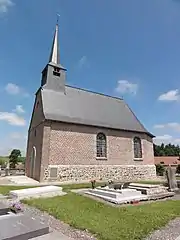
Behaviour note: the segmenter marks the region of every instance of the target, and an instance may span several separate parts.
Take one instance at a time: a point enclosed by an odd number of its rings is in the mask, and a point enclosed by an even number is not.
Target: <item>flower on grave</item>
[[[109,179],[111,180],[108,180],[109,185],[110,184],[113,184],[114,183],[113,180]]]
[[[15,203],[11,203],[10,208],[11,211],[18,212],[22,211],[22,207],[20,203],[21,202],[13,202]]]
[[[92,189],[96,188],[95,187],[96,181],[97,180],[93,179],[90,181],[92,185]]]
[[[138,200],[135,200],[131,201],[131,204],[139,204],[139,201]]]

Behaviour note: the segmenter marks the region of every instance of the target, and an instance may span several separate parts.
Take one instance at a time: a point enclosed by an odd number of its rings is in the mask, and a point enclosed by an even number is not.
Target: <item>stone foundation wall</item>
[[[48,167],[44,169],[44,181],[53,181],[51,180],[60,181],[77,181],[92,180],[90,179],[94,178],[97,180],[104,180],[106,181],[111,179],[115,181],[130,181],[139,180],[156,179],[156,172],[155,165],[100,165],[49,165]]]

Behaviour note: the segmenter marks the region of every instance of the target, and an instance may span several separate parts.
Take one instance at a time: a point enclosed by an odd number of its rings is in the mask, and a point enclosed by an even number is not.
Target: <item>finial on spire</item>
[[[50,56],[49,61],[50,62],[57,64],[60,64],[60,59],[59,46],[58,37],[58,33],[59,27],[58,26],[59,16],[61,15],[57,14],[57,22],[54,35],[52,47]]]

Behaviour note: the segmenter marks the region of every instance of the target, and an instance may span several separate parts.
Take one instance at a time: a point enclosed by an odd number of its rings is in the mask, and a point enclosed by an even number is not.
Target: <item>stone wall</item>
[[[88,181],[94,178],[97,180],[104,180],[106,181],[111,179],[117,181],[130,181],[139,180],[156,179],[156,172],[155,165],[126,165],[128,166],[122,165],[113,165],[115,166],[109,165],[50,165],[45,169],[44,176],[44,181],[56,180],[59,181],[84,181],[88,180]],[[57,177],[56,174],[52,175],[51,169],[57,169]]]

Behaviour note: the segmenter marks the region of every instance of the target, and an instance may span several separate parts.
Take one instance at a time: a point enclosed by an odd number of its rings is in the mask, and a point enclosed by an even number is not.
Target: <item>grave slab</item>
[[[48,197],[59,196],[65,195],[66,193],[62,191],[62,187],[54,186],[45,186],[41,187],[29,188],[25,189],[17,190],[10,191],[10,197],[15,198],[21,199],[30,198]]]
[[[128,188],[131,189],[135,189],[139,191],[142,191],[140,192],[149,196],[154,195],[167,194],[167,196],[169,196],[168,187],[166,187],[162,185],[154,185],[146,184],[136,183],[133,183],[129,184]]]
[[[147,200],[147,195],[141,194],[141,192],[134,190],[131,191],[131,189],[123,189],[118,191],[114,190],[107,191],[107,188],[106,190],[100,189],[90,189],[84,192],[86,193],[86,194],[101,198],[107,201],[117,204],[129,203],[133,201],[136,201]]]
[[[2,218],[2,220],[0,217],[0,240],[25,240],[40,236],[49,233],[49,227],[45,223],[41,222],[39,218],[34,218],[23,215],[20,214],[13,217]]]
[[[9,210],[9,207],[5,204],[1,202],[0,203],[0,216],[3,215],[4,215],[8,214]]]

